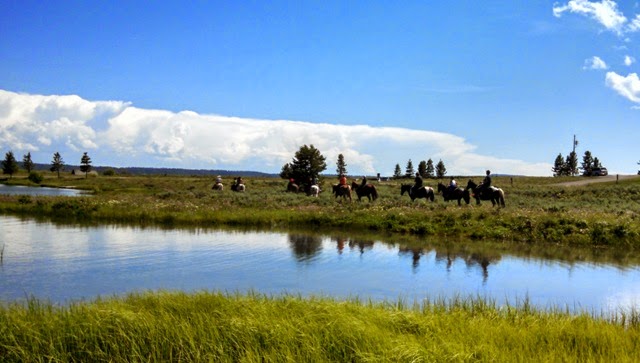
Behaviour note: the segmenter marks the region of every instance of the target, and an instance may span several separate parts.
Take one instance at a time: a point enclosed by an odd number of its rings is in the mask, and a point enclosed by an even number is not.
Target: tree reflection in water
[[[294,255],[298,261],[311,261],[314,257],[318,255],[322,249],[322,237],[313,235],[301,234],[289,234],[288,237],[290,245],[293,251]]]
[[[467,269],[479,268],[483,278],[483,285],[487,282],[489,275],[489,266],[502,260],[499,252],[474,248],[464,245],[436,245],[428,243],[422,246],[398,244],[398,254],[402,256],[411,256],[411,264],[413,272],[416,273],[420,265],[420,258],[434,251],[436,266],[444,262],[447,272],[451,271],[455,261],[459,260],[463,261]],[[299,262],[312,260],[321,253],[323,240],[327,236],[299,233],[290,233],[288,239],[294,255]],[[329,238],[336,246],[336,253],[343,254],[346,246],[351,250],[359,250],[361,257],[367,250],[372,250],[375,244],[374,240],[363,238],[352,238],[342,235],[334,235]],[[385,242],[377,242],[385,244]]]

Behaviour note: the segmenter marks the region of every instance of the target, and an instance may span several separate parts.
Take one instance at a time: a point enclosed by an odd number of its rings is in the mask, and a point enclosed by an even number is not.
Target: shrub
[[[29,180],[34,183],[39,184],[43,181],[44,178],[43,175],[37,172],[33,171],[31,171],[28,177]]]
[[[114,176],[116,174],[114,170],[112,169],[108,169],[103,172],[104,177],[105,176]]]

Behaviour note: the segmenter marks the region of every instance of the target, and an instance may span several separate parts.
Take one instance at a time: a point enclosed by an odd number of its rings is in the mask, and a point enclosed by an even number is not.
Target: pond
[[[409,302],[425,299],[479,296],[513,304],[528,297],[530,303],[540,308],[565,307],[573,311],[610,312],[640,306],[640,266],[632,262],[589,261],[553,259],[532,256],[530,252],[488,251],[474,250],[474,245],[459,244],[410,248],[394,241],[345,236],[268,232],[242,232],[194,229],[162,229],[119,226],[78,227],[0,216],[0,249],[3,253],[0,268],[0,301],[22,301],[31,296],[62,304],[77,300],[86,300],[137,291],[162,290],[243,292],[252,291],[268,294],[324,295],[342,299],[356,297],[378,301],[403,299]]]
[[[15,195],[45,196],[84,196],[89,195],[89,192],[81,190],[68,188],[60,188],[38,187],[24,186],[12,185],[8,185],[0,184],[0,195],[4,194]]]

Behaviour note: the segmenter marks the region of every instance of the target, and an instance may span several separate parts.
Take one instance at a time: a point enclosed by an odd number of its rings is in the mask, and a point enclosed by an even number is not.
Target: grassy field
[[[91,191],[93,196],[76,198],[54,197],[0,196],[0,213],[36,217],[43,217],[61,221],[89,223],[127,223],[141,225],[268,228],[273,229],[303,228],[310,230],[325,230],[334,229],[480,240],[512,242],[565,244],[592,246],[619,246],[636,249],[640,247],[640,179],[571,187],[557,185],[580,178],[494,177],[494,184],[505,189],[507,208],[492,207],[490,202],[458,206],[455,201],[446,202],[438,195],[433,203],[420,198],[412,202],[407,195],[400,196],[400,184],[408,180],[374,182],[380,197],[374,203],[367,200],[349,202],[334,198],[330,191],[333,179],[322,179],[322,192],[319,198],[285,192],[287,182],[278,178],[244,178],[248,189],[244,194],[229,191],[229,184],[223,192],[211,190],[214,178],[199,176],[100,176],[87,178],[68,175],[58,178],[47,172],[41,186],[72,187]],[[22,174],[0,181],[6,184],[34,185]],[[436,187],[438,180],[426,180],[424,184]],[[466,184],[466,178],[459,178],[461,184]]]
[[[205,292],[191,294],[158,292],[132,295],[61,307],[32,300],[28,305],[12,305],[0,307],[0,362],[156,362],[160,361],[219,362],[540,362],[636,362],[640,360],[640,316],[637,311],[608,316],[572,315],[562,311],[535,311],[526,301],[503,307],[478,299],[453,299],[449,301],[428,301],[418,305],[401,302],[374,303],[363,301],[337,301],[326,298],[303,299],[295,296],[229,295]]]

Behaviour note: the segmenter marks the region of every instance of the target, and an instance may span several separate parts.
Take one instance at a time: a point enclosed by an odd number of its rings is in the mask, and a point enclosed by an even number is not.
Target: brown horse
[[[350,202],[352,201],[351,194],[351,190],[350,186],[337,184],[338,185],[333,185],[333,194],[334,192],[336,198],[340,196],[344,199],[348,198]]]
[[[287,186],[287,192],[299,193],[299,186],[297,184],[289,182]]]
[[[466,204],[470,204],[470,194],[468,190],[458,187],[452,190],[443,184],[438,182],[438,193],[442,193],[444,201],[454,200],[458,200],[458,205],[461,205],[461,199],[465,200]]]
[[[378,196],[377,190],[376,190],[375,186],[369,183],[363,186],[353,181],[351,185],[352,191],[353,189],[356,193],[360,202],[361,198],[361,197],[365,196],[370,200],[368,201],[376,200]]]
[[[401,184],[401,197],[406,192],[410,197],[412,201],[419,198],[424,198],[429,200],[433,202],[435,199],[434,192],[433,188],[426,186],[420,188],[414,193],[412,193],[412,184]]]
[[[480,200],[490,200],[493,206],[497,205],[500,206],[505,207],[504,191],[502,189],[490,186],[487,190],[481,190],[477,184],[470,179],[467,185],[467,190],[471,189],[474,198],[476,199],[477,205],[481,204]]]

